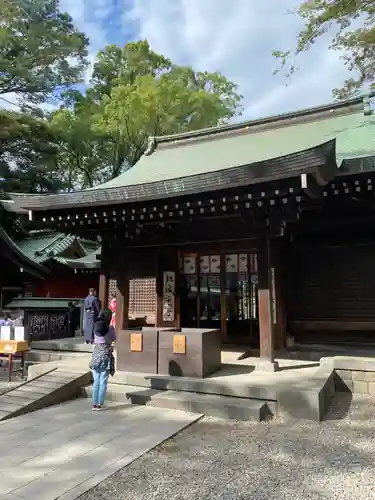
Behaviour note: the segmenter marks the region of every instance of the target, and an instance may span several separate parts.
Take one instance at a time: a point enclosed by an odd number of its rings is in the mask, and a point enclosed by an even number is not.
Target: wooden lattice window
[[[142,318],[147,317],[147,324],[154,324],[156,319],[156,277],[138,277],[130,280],[129,299],[129,318],[132,319]]]
[[[117,280],[113,279],[109,279],[108,282],[108,296],[110,301],[111,299],[112,294],[116,295],[117,284]]]
[[[156,277],[138,277],[130,280],[129,285],[129,314],[128,312],[129,319],[137,319],[147,317],[147,324],[154,324],[156,320]],[[108,285],[108,295],[110,298],[112,293],[116,294],[117,281],[113,279],[110,279]]]

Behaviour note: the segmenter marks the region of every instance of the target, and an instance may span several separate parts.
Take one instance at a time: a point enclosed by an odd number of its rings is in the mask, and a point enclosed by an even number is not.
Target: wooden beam
[[[116,285],[117,283],[116,292],[116,328],[119,330],[124,330],[128,329],[129,315],[129,275],[127,266],[130,264],[123,252],[118,255],[116,270]]]
[[[272,276],[271,255],[271,241],[268,237],[259,238],[258,251],[258,274],[259,320],[260,350],[260,360],[259,369],[266,371],[274,371],[279,367],[274,359],[275,345],[275,318]]]
[[[100,273],[99,278],[99,297],[98,297],[101,303],[102,308],[104,308],[108,307],[108,276],[107,272],[103,269]]]

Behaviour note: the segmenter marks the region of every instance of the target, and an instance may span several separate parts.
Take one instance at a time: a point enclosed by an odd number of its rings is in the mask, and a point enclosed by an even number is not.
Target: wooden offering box
[[[174,376],[179,376],[203,378],[219,370],[221,366],[221,335],[219,330],[202,329],[194,328],[182,328],[181,331],[159,331],[158,374]]]
[[[116,370],[121,371],[143,373],[157,374],[158,362],[158,354],[159,328],[145,327],[141,330],[120,330],[117,335],[116,343],[117,355],[117,363]]]

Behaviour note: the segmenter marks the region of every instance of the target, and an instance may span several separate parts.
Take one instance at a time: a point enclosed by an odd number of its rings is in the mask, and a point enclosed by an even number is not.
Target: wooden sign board
[[[0,353],[3,354],[12,354],[24,352],[28,351],[29,347],[27,342],[25,341],[13,341],[15,340],[5,341],[1,340],[0,343]]]
[[[142,352],[143,350],[143,335],[139,333],[135,334],[131,334],[130,337],[130,351],[133,352]]]
[[[173,353],[178,354],[186,354],[186,336],[184,335],[174,335],[173,338]]]

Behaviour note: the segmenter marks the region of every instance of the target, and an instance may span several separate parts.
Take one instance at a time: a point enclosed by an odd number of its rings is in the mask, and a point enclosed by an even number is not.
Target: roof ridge
[[[43,253],[47,252],[47,249],[55,244],[60,240],[63,241],[69,236],[71,235],[63,233],[58,233],[56,237],[51,241],[45,245],[45,246],[38,250],[38,253],[42,254]]]
[[[9,247],[13,249],[14,252],[19,258],[24,259],[26,264],[31,266],[34,269],[40,273],[45,274],[49,271],[41,264],[32,259],[27,255],[20,249],[15,241],[11,239],[1,225],[0,227],[0,237]]]
[[[375,96],[375,91],[370,93],[342,101],[298,110],[244,121],[238,123],[226,124],[177,134],[161,136],[156,136],[150,137],[147,149],[145,153],[146,156],[152,154],[156,149],[158,144],[169,143],[181,140],[196,139],[204,137],[211,136],[227,132],[241,131],[250,127],[255,127],[261,125],[276,123],[295,118],[303,118],[320,114],[336,110],[343,110],[352,106],[361,105],[365,108],[368,104],[368,99]]]

